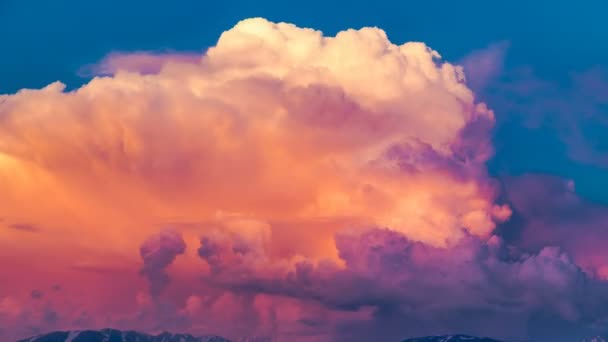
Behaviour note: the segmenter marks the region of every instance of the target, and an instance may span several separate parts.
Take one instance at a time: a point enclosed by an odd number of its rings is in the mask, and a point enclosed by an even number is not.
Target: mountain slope
[[[20,342],[233,342],[229,340],[218,336],[201,336],[197,337],[187,334],[173,334],[166,332],[156,335],[151,335],[134,331],[123,331],[112,329],[104,329],[100,330],[89,330],[57,331],[17,341]],[[413,338],[403,340],[402,342],[501,342],[501,341],[489,338],[468,336],[469,335],[444,335],[440,336],[432,336]],[[607,342],[604,338],[598,336],[586,339],[580,342]],[[258,341],[259,340],[254,338],[239,341],[244,342]]]
[[[603,338],[599,336],[595,336],[595,337],[584,339],[586,340],[580,341],[583,342],[606,342],[606,339]]]
[[[444,335],[442,336],[433,336],[416,338],[412,338],[404,340],[403,342],[502,342],[500,341],[488,338],[484,338],[474,337],[466,335]]]
[[[217,336],[205,336],[197,337],[187,334],[173,334],[165,332],[158,335],[152,335],[131,331],[123,331],[112,329],[103,329],[101,330],[85,330],[63,331],[58,331],[21,340],[17,342],[231,342],[230,340]]]

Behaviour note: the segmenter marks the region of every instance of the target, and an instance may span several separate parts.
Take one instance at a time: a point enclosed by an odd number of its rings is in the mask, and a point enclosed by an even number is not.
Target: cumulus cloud
[[[2,178],[14,180],[4,186],[7,198],[36,196],[43,187],[65,199],[60,205],[90,212],[88,216],[108,215],[100,210],[112,197],[111,216],[129,216],[130,221],[149,216],[148,207],[167,216],[188,218],[198,213],[204,220],[219,211],[252,214],[266,219],[334,217],[351,217],[399,230],[416,239],[442,246],[466,231],[486,238],[494,230],[497,212],[503,211],[494,204],[495,191],[482,163],[492,154],[488,133],[495,117],[483,103],[475,103],[460,67],[439,61],[439,54],[421,43],[392,44],[381,29],[368,28],[341,32],[335,37],[324,37],[320,32],[283,23],[273,24],[260,18],[243,21],[223,34],[197,65],[172,59],[157,73],[149,75],[121,71],[110,77],[96,78],[80,89],[66,93],[59,82],[40,90],[26,90],[2,97]],[[40,184],[15,182],[15,170]],[[19,208],[6,208],[11,215],[23,214]],[[103,179],[104,189],[99,192],[97,179]]]
[[[150,286],[150,293],[155,296],[160,294],[163,289],[167,286],[169,279],[166,269],[174,260],[177,256],[185,252],[186,245],[181,235],[176,232],[167,230],[156,235],[152,236],[145,240],[140,248],[140,253],[144,264],[140,272],[148,279]]]
[[[608,208],[603,205],[587,201],[578,195],[575,191],[575,185],[573,181],[561,178],[556,176],[527,174],[519,177],[513,177],[506,180],[506,193],[519,218],[516,226],[511,226],[510,242],[528,250],[534,252],[548,245],[558,246],[568,253],[589,274],[599,278],[608,279],[608,255],[604,247],[608,241],[608,232],[606,228],[608,224]]]
[[[5,230],[8,239],[0,240],[0,262],[19,259],[8,271],[9,281],[0,291],[0,298],[19,297],[21,281],[65,287],[74,282],[83,285],[61,293],[81,302],[78,307],[55,304],[53,327],[110,325],[154,331],[165,328],[239,336],[249,335],[318,341],[363,338],[379,331],[395,337],[417,333],[466,332],[519,337],[529,336],[527,323],[540,312],[583,327],[598,325],[605,313],[587,298],[604,295],[604,284],[586,274],[559,249],[547,246],[527,255],[505,245],[494,234],[497,225],[510,217],[512,209],[497,200],[499,186],[487,174],[485,163],[492,155],[491,132],[495,120],[493,112],[468,89],[462,67],[443,62],[439,54],[422,43],[392,44],[381,29],[345,30],[330,38],[315,30],[259,19],[246,19],[222,34],[217,43],[200,57],[143,53],[110,55],[94,70],[107,76],[96,77],[79,89],[67,92],[61,82],[0,97],[0,216],[7,222],[24,222],[41,228],[37,234],[25,234],[18,229]],[[168,222],[195,222],[173,225],[174,230],[157,233],[157,227]],[[463,318],[464,313],[485,323],[481,326]],[[8,304],[6,312],[27,304]]]
[[[457,331],[514,339],[548,340],[546,336],[527,326],[528,320],[540,313],[552,315],[552,325],[562,320],[577,325],[579,330],[570,329],[578,338],[596,330],[606,329],[604,320],[608,312],[602,299],[608,294],[608,284],[590,277],[557,247],[545,247],[533,255],[508,247],[496,236],[485,243],[474,236],[465,237],[452,247],[436,247],[409,240],[398,232],[378,228],[338,234],[335,243],[344,267],[329,261],[317,263],[300,259],[287,268],[284,263],[256,263],[263,259],[259,250],[252,256],[225,245],[221,247],[205,236],[201,241],[200,256],[214,267],[206,281],[238,293],[262,293],[295,298],[306,301],[318,301],[335,310],[357,311],[373,307],[375,314],[370,324],[393,324],[384,328],[385,335],[392,338],[441,332],[450,333]],[[223,261],[222,267],[217,267],[219,258]],[[370,336],[363,336],[360,340],[369,340]],[[564,335],[560,341],[573,337]],[[393,334],[388,336],[387,327]]]

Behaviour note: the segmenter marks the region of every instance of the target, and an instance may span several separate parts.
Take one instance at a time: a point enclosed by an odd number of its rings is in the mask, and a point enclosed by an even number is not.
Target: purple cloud
[[[484,89],[499,77],[503,71],[506,54],[509,47],[510,43],[506,41],[501,41],[490,45],[482,49],[476,50],[472,52],[461,60],[459,64],[463,66],[466,75],[467,83],[473,90],[480,91]]]
[[[150,237],[140,246],[140,254],[143,260],[144,264],[141,270],[141,274],[147,278],[150,284],[150,293],[154,296],[158,296],[167,285],[169,281],[169,277],[165,269],[174,261],[177,256],[185,252],[186,245],[181,235],[174,231],[166,230]]]
[[[505,187],[508,198],[519,217],[515,225],[507,225],[511,229],[515,229],[517,233],[510,237],[510,242],[530,252],[536,252],[547,245],[558,246],[572,256],[575,262],[589,274],[601,278],[608,279],[608,254],[605,247],[608,243],[608,207],[588,201],[576,194],[574,182],[556,176],[527,174],[519,177],[507,178]]]
[[[608,284],[590,277],[557,247],[545,247],[532,255],[505,245],[496,237],[485,242],[473,236],[467,236],[450,248],[439,248],[409,240],[399,233],[382,229],[370,229],[349,234],[337,234],[335,241],[343,267],[329,261],[317,263],[305,260],[296,262],[290,267],[276,263],[259,263],[259,250],[256,256],[231,250],[228,244],[214,244],[210,238],[204,237],[198,254],[212,266],[207,281],[215,286],[237,293],[260,293],[291,298],[306,302],[317,302],[334,311],[359,311],[371,307],[377,320],[366,323],[371,325],[392,322],[397,325],[382,328],[393,332],[395,337],[442,332],[462,332],[512,339],[543,339],[542,332],[529,330],[529,321],[541,314],[551,316],[551,324],[563,321],[572,323],[579,328],[572,330],[584,337],[593,329],[608,330],[603,320],[608,317]]]
[[[27,223],[16,223],[8,225],[8,227],[13,229],[25,232],[30,232],[32,233],[39,232],[40,229],[35,225]]]

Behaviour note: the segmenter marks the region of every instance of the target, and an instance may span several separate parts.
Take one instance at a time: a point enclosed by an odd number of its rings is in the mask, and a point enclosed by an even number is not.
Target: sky
[[[415,336],[462,332],[513,341],[573,341],[608,333],[608,197],[608,52],[605,1],[591,0],[579,5],[568,1],[454,2],[374,1],[325,2],[233,1],[59,1],[1,0],[0,13],[0,264],[7,265],[0,274],[0,339],[11,340],[54,330],[112,327],[157,332],[165,330],[221,335],[235,339],[254,336],[274,341],[344,341],[395,340]]]

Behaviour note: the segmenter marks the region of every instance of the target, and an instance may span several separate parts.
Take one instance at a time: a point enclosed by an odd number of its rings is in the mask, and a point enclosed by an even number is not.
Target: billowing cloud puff
[[[608,279],[608,253],[605,247],[608,242],[608,211],[605,205],[595,203],[587,201],[576,194],[574,182],[554,176],[529,174],[506,180],[506,191],[510,201],[517,213],[518,218],[517,223],[505,228],[509,230],[505,235],[511,243],[519,246],[531,252],[537,251],[548,244],[558,246],[568,253],[588,273],[600,278]]]
[[[370,28],[340,32],[336,37],[323,37],[320,32],[253,18],[242,22],[222,35],[215,47],[210,48],[199,64],[180,63],[178,58],[170,58],[157,74],[146,75],[118,71],[114,76],[97,78],[75,91],[65,93],[59,82],[40,90],[26,90],[2,97],[0,146],[4,196],[12,203],[32,200],[44,190],[62,200],[39,209],[35,217],[48,223],[59,210],[72,210],[85,221],[97,216],[99,225],[104,219],[129,217],[129,221],[143,220],[171,218],[207,220],[218,211],[250,215],[263,220],[349,217],[361,222],[387,226],[416,240],[443,245],[467,232],[486,238],[495,227],[495,219],[504,219],[509,213],[494,204],[494,188],[485,175],[483,163],[492,153],[487,134],[495,118],[484,104],[476,104],[459,67],[439,62],[439,55],[421,43],[391,44],[382,30]],[[5,215],[15,221],[26,215],[21,207],[8,207]],[[107,230],[90,229],[107,237]]]
[[[55,319],[41,323],[37,317],[12,335],[52,328],[117,326],[155,331],[169,328],[237,337],[254,335],[317,341],[362,338],[380,332],[395,338],[417,333],[466,332],[525,338],[533,333],[526,327],[532,318],[573,322],[586,329],[601,329],[605,311],[578,294],[604,295],[604,283],[586,274],[558,248],[546,247],[527,255],[511,249],[493,234],[497,224],[508,219],[512,209],[496,201],[498,187],[486,173],[485,163],[493,153],[490,137],[495,115],[468,90],[462,68],[441,61],[439,54],[421,43],[392,44],[381,29],[346,30],[328,38],[318,31],[249,18],[223,34],[215,45],[197,59],[189,55],[112,55],[97,69],[109,74],[68,93],[59,81],[39,90],[25,90],[0,97],[0,230],[0,263],[9,265],[0,297],[15,321],[29,301],[48,302]],[[64,304],[50,295],[32,299],[32,290],[57,286],[78,305]],[[466,314],[486,323],[478,326],[461,317]],[[157,234],[159,226],[173,229]]]
[[[506,246],[497,236],[484,243],[474,236],[463,237],[456,245],[446,248],[411,241],[399,233],[384,229],[365,229],[336,235],[336,245],[344,268],[330,261],[317,263],[301,260],[288,267],[279,261],[269,262],[263,250],[245,248],[246,253],[207,237],[201,239],[200,256],[212,266],[207,282],[238,294],[262,293],[320,302],[333,310],[356,311],[373,308],[376,316],[368,324],[383,325],[384,337],[396,339],[403,336],[453,332],[457,331],[516,339],[549,340],[546,331],[537,331],[557,322],[566,322],[579,327],[560,332],[564,335],[557,341],[579,338],[606,328],[608,284],[591,278],[557,247],[545,247],[534,255]],[[529,327],[529,319],[550,315],[550,321]],[[364,333],[378,334],[378,328]],[[361,340],[369,340],[374,338],[366,334]],[[346,336],[340,336],[337,340],[345,340]]]
[[[154,295],[158,295],[168,283],[169,279],[165,269],[170,265],[178,255],[185,252],[186,245],[181,235],[173,231],[166,230],[156,235],[152,236],[145,240],[140,249],[140,253],[144,264],[141,270],[142,274],[147,277],[150,283],[150,292]]]

